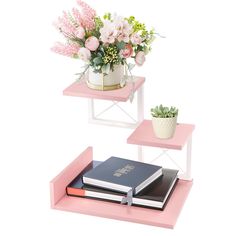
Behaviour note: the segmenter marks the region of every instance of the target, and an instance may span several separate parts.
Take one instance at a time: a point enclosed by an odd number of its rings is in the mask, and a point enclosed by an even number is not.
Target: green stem
[[[86,73],[89,68],[89,65],[87,65],[84,70],[83,72],[79,73],[76,74],[81,76],[78,77],[80,78],[77,78],[78,83],[83,77],[84,77]]]

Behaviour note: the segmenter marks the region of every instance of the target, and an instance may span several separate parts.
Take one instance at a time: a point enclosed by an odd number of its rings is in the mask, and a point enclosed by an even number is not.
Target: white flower
[[[117,37],[118,41],[123,41],[127,43],[129,42],[129,37],[132,31],[132,27],[126,20],[125,21],[123,17],[115,15],[114,17],[114,21],[115,27],[117,31]]]
[[[104,22],[104,26],[100,29],[101,37],[101,41],[104,43],[114,43],[117,35],[117,31],[115,27],[115,24],[112,22],[107,20],[105,21]]]
[[[78,57],[82,60],[86,62],[88,62],[89,61],[91,57],[91,53],[90,50],[86,49],[88,48],[83,47],[79,49],[78,53]]]
[[[140,35],[137,33],[133,33],[130,38],[130,39],[132,43],[132,44],[137,45],[141,44],[142,43],[142,39]]]

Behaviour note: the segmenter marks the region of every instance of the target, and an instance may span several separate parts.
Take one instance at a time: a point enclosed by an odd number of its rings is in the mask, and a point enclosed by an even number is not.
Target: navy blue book
[[[158,166],[131,160],[115,157],[113,156],[111,157],[83,175],[83,183],[89,185],[120,192],[127,193],[132,190],[133,195],[139,194],[138,193],[162,175],[162,167]]]
[[[163,211],[176,185],[178,180],[177,176],[178,170],[168,169],[163,168],[162,172],[163,172],[162,176],[156,180],[148,186],[135,196],[133,197],[133,201],[132,205],[158,209]],[[84,174],[102,163],[98,161],[92,161],[66,188],[67,195],[77,197],[93,198],[93,199],[110,201],[115,202],[121,202],[122,198],[126,196],[125,193],[120,193],[116,191],[108,190],[102,188],[96,187],[89,185],[83,184],[82,177]]]

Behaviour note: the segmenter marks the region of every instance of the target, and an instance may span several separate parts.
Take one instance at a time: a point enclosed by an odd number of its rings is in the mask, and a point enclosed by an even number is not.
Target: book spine
[[[85,190],[81,189],[77,189],[69,187],[66,188],[67,195],[81,196],[84,197],[85,195]]]

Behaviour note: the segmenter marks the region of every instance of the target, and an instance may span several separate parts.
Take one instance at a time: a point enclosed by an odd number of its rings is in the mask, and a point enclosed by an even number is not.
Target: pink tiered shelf
[[[192,141],[192,134],[194,130],[195,126],[191,124],[177,124],[174,136],[169,139],[160,139],[155,136],[153,129],[151,120],[144,120],[132,133],[127,140],[127,143],[137,145],[138,149],[138,160],[143,162],[143,155],[142,146],[148,146],[155,147],[163,149],[162,153],[159,157],[164,153],[166,153],[168,149],[181,150],[186,146],[186,156],[185,158],[186,162],[186,166],[185,171],[182,170],[183,173],[178,175],[180,179],[185,180],[192,180],[191,173],[191,163]]]
[[[144,105],[143,98],[143,85],[145,81],[145,78],[140,76],[133,76],[133,82],[129,81],[124,87],[119,89],[107,91],[101,91],[90,89],[87,85],[85,79],[79,82],[76,82],[72,84],[63,91],[63,95],[77,97],[82,97],[88,99],[88,113],[89,123],[100,124],[105,125],[122,127],[133,128],[137,127],[143,120],[143,109]],[[132,93],[137,95],[137,104],[136,108],[137,112],[135,119],[130,113],[130,111],[125,111],[118,103],[122,102],[123,103],[128,101]],[[101,117],[101,113],[102,115],[116,105],[122,114],[129,118],[129,121],[123,121],[119,120],[119,116],[115,115],[115,119],[109,119],[105,117]],[[108,106],[105,110],[96,114],[95,111],[95,100],[104,100],[112,102],[112,105]]]
[[[188,140],[191,136],[194,129],[194,125],[190,124],[177,124],[174,136],[172,138],[168,139],[162,139],[156,138],[155,134],[154,133],[151,120],[144,120],[134,131],[127,140],[128,144],[133,144],[145,146],[159,147],[162,148],[173,149],[182,150],[182,149],[187,142]]]
[[[124,102],[128,101],[131,91],[132,87],[132,83],[128,82],[126,86],[120,89],[113,90],[107,91],[101,91],[95,90],[88,88],[88,87],[85,80],[84,80],[80,82],[75,82],[63,91],[63,95],[70,96],[81,97],[95,99],[110,100],[115,101]],[[136,76],[134,78],[134,92],[138,90],[143,84],[146,78],[142,77]]]
[[[169,228],[173,228],[177,220],[192,185],[192,181],[186,181],[180,180],[177,185],[164,211],[150,209],[139,207],[123,205],[116,203],[95,200],[83,198],[70,197],[66,195],[66,186],[93,160],[93,151],[92,147],[89,147],[82,153],[58,175],[50,182],[51,200],[51,207],[59,210],[75,212],[96,216],[139,223],[162,227]]]

